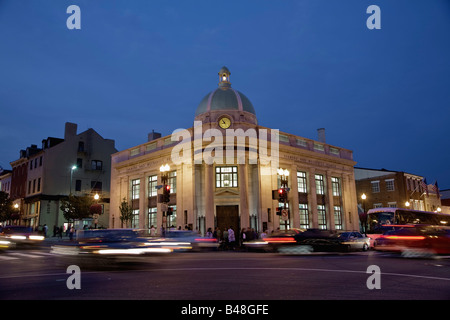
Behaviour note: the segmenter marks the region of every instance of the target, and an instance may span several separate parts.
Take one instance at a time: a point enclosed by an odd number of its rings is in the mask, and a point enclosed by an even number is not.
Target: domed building
[[[222,67],[219,72],[219,86],[203,97],[195,111],[193,127],[182,130],[175,130],[171,135],[162,137],[156,133],[149,134],[147,142],[112,155],[110,222],[110,228],[131,227],[146,229],[156,228],[158,233],[165,228],[190,228],[204,234],[208,228],[224,230],[231,226],[236,231],[246,228],[253,228],[258,232],[292,228],[316,228],[332,230],[359,230],[354,173],[354,164],[352,151],[325,143],[324,129],[319,129],[319,137],[317,141],[261,126],[258,122],[255,107],[247,96],[232,87],[229,68]],[[131,206],[133,213],[131,222],[125,223],[121,220],[120,206],[124,201]]]

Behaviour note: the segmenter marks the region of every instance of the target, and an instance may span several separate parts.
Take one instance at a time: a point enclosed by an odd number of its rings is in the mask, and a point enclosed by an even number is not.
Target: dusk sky
[[[437,180],[441,190],[450,187],[450,0],[343,0],[339,1],[311,0],[240,0],[224,1],[120,0],[71,1],[57,0],[0,0],[0,166],[10,170],[10,162],[18,159],[20,150],[50,137],[64,138],[64,122],[78,123],[78,133],[93,127],[103,138],[114,139],[119,151],[144,143],[152,130],[168,136],[175,129],[192,127],[196,108],[204,96],[217,87],[219,69],[224,65],[230,69],[232,87],[244,93],[254,105],[259,125],[316,140],[318,128],[325,128],[327,143],[352,150],[358,167],[401,171],[424,176],[429,184]],[[73,4],[81,8],[81,30],[69,30],[66,25],[67,7]],[[381,29],[368,30],[366,8],[375,4],[381,8]]]

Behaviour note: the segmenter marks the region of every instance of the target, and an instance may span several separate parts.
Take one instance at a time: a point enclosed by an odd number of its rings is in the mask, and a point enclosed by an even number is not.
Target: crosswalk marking
[[[11,251],[6,251],[8,252],[1,253],[0,256],[0,261],[3,260],[3,261],[16,260],[22,258],[44,258],[44,257],[53,255],[52,253],[40,251],[23,252]]]

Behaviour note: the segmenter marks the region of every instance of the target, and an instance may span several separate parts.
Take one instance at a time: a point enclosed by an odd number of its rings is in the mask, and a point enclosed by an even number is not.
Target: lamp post
[[[72,185],[73,171],[77,169],[77,167],[78,166],[74,165],[71,167],[70,176],[70,195],[72,195]]]
[[[284,194],[282,200],[283,198],[284,208],[284,215],[285,213],[284,217],[282,212],[281,218],[285,221],[285,230],[289,229],[288,228],[288,224],[289,218],[290,217],[289,210],[287,210],[287,206],[288,198],[287,200],[288,183],[289,171],[286,169],[279,168],[277,171],[280,176],[280,182],[282,191]]]
[[[363,209],[364,225],[364,233],[367,234],[367,222],[366,205],[366,199],[367,197],[364,192],[361,196],[361,198],[363,202]]]
[[[163,187],[163,195],[165,191],[166,193],[166,187],[168,180],[168,173],[170,170],[170,166],[167,164],[160,166],[161,178],[162,183]],[[164,217],[166,220],[166,229],[168,228],[169,222],[169,218],[167,214],[166,214],[168,207],[168,203],[164,203],[166,208],[163,208],[166,210],[162,210],[163,212],[163,224],[164,222]]]

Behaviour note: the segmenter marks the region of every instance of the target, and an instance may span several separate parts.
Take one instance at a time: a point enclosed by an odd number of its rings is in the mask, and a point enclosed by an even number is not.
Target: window
[[[393,191],[395,190],[394,185],[394,179],[387,179],[386,181],[385,179],[386,187],[386,191]]]
[[[94,170],[102,170],[102,161],[98,160],[92,160],[91,163],[91,169]]]
[[[318,214],[318,223],[319,229],[321,229],[326,230],[327,228],[326,214],[326,210],[324,205],[319,205],[317,206]]]
[[[299,208],[300,224],[300,228],[306,229],[310,228],[309,222],[308,205],[306,204],[299,204]]]
[[[132,212],[132,217],[131,221],[132,225],[132,228],[139,228],[139,209],[134,209]]]
[[[157,182],[157,175],[152,175],[154,176],[149,176],[148,181],[148,197],[158,196],[157,195],[157,188],[156,190]]]
[[[138,147],[133,149],[130,151],[130,156],[134,156],[139,154],[140,152],[140,148]]]
[[[382,208],[383,206],[383,204],[381,203],[374,203],[374,208]]]
[[[150,207],[152,208],[148,208],[148,228],[149,230],[152,226],[156,228],[157,228],[157,208],[155,207]]]
[[[335,229],[337,230],[341,230],[343,229],[342,222],[342,211],[340,206],[334,206],[334,211]]]
[[[216,186],[217,188],[226,187],[238,187],[237,167],[235,166],[229,167],[216,167]]]
[[[332,186],[332,190],[333,196],[341,196],[340,179],[335,177],[333,177],[331,178]]]
[[[314,143],[314,150],[319,151],[324,151],[324,145],[316,143]]]
[[[41,156],[40,155],[39,162],[39,166],[42,166],[43,161],[42,163],[43,160],[43,157]]]
[[[171,208],[172,208],[172,215],[169,215],[167,218],[168,223],[169,227],[176,227],[176,223],[177,209],[176,205],[172,205],[168,207]]]
[[[82,164],[83,162],[81,158],[77,158],[77,168],[82,168]]]
[[[176,193],[176,186],[177,188],[176,181],[176,171],[171,171],[173,172],[169,172],[168,177],[168,183],[170,187],[170,193]]]
[[[102,190],[102,182],[100,181],[91,181],[91,191],[94,192],[101,192]]]
[[[316,193],[320,195],[324,195],[325,193],[324,184],[323,175],[317,175],[316,173],[315,177],[316,187]]]
[[[297,172],[297,178],[298,188],[298,192],[305,193],[307,193],[307,186],[306,173],[304,172]]]
[[[372,192],[375,193],[381,192],[380,191],[379,181],[371,181]]]
[[[82,181],[80,180],[76,180],[75,189],[75,191],[81,191],[81,186],[82,182],[81,184]]]
[[[140,189],[140,179],[135,179],[131,181],[131,197],[134,201],[134,199],[139,199]]]
[[[38,178],[38,180],[37,191],[40,192],[41,184],[41,178]]]
[[[84,143],[83,141],[79,141],[78,144],[78,152],[84,152]]]

